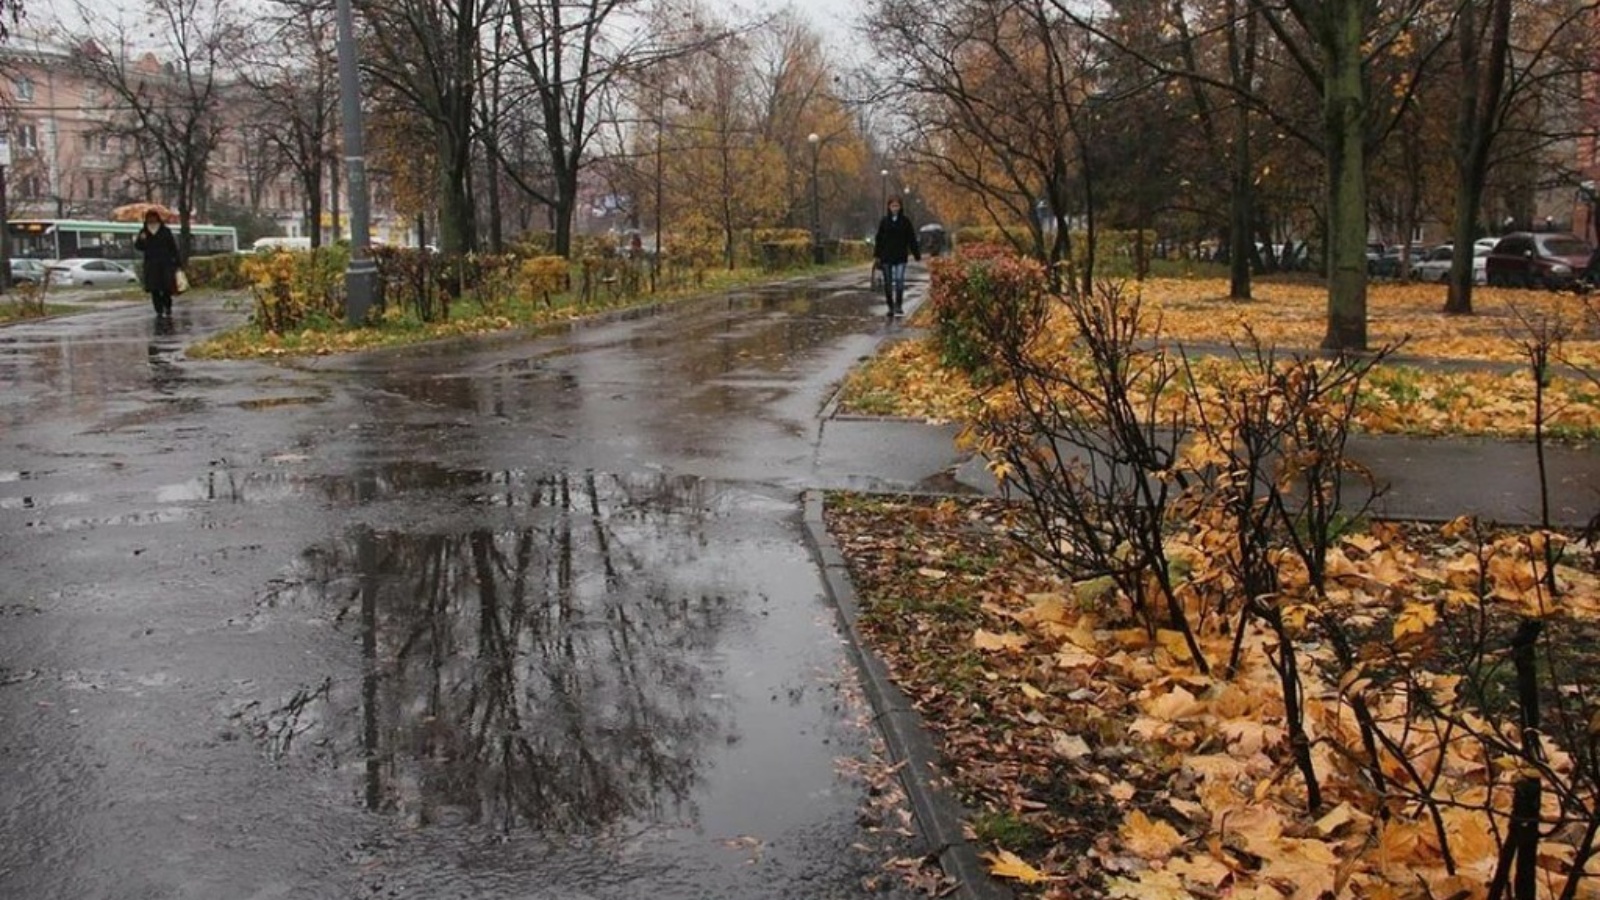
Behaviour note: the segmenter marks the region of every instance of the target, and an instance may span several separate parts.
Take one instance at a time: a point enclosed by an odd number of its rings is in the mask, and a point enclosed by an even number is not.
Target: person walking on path
[[[903,213],[901,200],[897,197],[888,199],[886,213],[880,221],[874,241],[875,264],[883,269],[885,297],[890,316],[903,316],[906,268],[908,256],[921,260],[921,251],[916,230],[909,218]]]
[[[176,238],[156,210],[146,212],[143,228],[135,238],[134,247],[143,252],[143,286],[150,295],[157,317],[170,318],[178,274],[182,264]]]

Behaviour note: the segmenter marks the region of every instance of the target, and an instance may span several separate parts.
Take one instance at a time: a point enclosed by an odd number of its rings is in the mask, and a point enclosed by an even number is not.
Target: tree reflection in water
[[[361,702],[367,802],[374,809],[403,812],[421,824],[471,822],[510,830],[520,824],[557,831],[593,831],[626,819],[695,818],[690,797],[706,748],[728,731],[715,706],[716,642],[737,608],[714,576],[709,583],[673,584],[674,573],[692,567],[707,542],[706,525],[719,516],[714,489],[697,480],[664,477],[620,478],[587,476],[525,481],[497,476],[495,506],[517,506],[518,527],[426,535],[364,530],[330,554],[308,554],[308,561],[332,575],[306,579],[333,593],[353,573],[358,585],[343,597],[357,600],[367,667]]]

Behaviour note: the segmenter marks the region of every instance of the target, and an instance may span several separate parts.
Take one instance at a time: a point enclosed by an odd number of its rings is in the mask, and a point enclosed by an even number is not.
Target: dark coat
[[[143,253],[143,284],[146,291],[152,293],[174,293],[177,273],[182,264],[177,242],[171,230],[163,223],[153,234],[141,230],[135,239],[134,246]]]
[[[917,232],[910,219],[903,212],[897,216],[885,215],[880,221],[874,241],[874,259],[881,264],[894,265],[904,264],[911,255],[920,261],[921,251]]]

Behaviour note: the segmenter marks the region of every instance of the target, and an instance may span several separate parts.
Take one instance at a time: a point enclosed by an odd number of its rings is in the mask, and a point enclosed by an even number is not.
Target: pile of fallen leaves
[[[1395,284],[1369,284],[1367,301],[1369,344],[1374,347],[1404,342],[1407,354],[1436,358],[1518,362],[1522,358],[1516,344],[1531,323],[1558,323],[1573,333],[1564,357],[1572,366],[1600,365],[1600,327],[1586,298],[1568,293],[1477,287],[1473,290],[1473,316],[1444,315],[1445,289],[1437,284]],[[1226,280],[1152,279],[1138,284],[1138,291],[1149,308],[1162,316],[1162,331],[1176,341],[1223,343],[1239,337],[1247,326],[1267,344],[1283,347],[1319,347],[1327,327],[1327,288],[1319,283],[1258,281],[1252,288],[1253,299],[1245,302],[1230,300]]]
[[[1524,362],[1531,329],[1541,323],[1563,323],[1544,397],[1546,434],[1557,439],[1585,440],[1600,434],[1600,385],[1592,368],[1600,359],[1600,332],[1589,304],[1574,295],[1486,289],[1476,292],[1478,313],[1469,317],[1442,315],[1437,286],[1374,285],[1369,296],[1372,345],[1404,341],[1401,356],[1381,364],[1366,378],[1354,425],[1367,433],[1530,437],[1535,424],[1536,387],[1531,368]],[[1186,351],[1197,374],[1210,380],[1227,380],[1227,369],[1241,366],[1226,343],[1250,333],[1283,356],[1317,347],[1325,321],[1325,291],[1307,285],[1259,284],[1256,300],[1246,303],[1227,300],[1225,284],[1201,281],[1156,280],[1137,287],[1144,309],[1152,324],[1150,340],[1170,353]],[[840,410],[852,414],[901,416],[939,421],[967,419],[979,393],[961,373],[943,365],[932,340],[899,341],[850,374],[840,394]],[[1166,408],[1189,401],[1181,379],[1161,399]],[[1069,326],[1057,316],[1049,326],[1058,330]]]
[[[1197,672],[1178,633],[1137,628],[1100,579],[1076,584],[1024,553],[1009,536],[1019,521],[1002,501],[832,495],[826,517],[861,594],[868,637],[941,740],[951,775],[973,809],[972,836],[988,850],[995,872],[1050,898],[1459,898],[1482,898],[1495,865],[1516,761],[1418,711],[1415,699],[1371,671],[1341,670],[1313,629],[1304,631],[1302,686],[1324,802],[1314,813],[1285,747],[1284,708],[1268,658],[1273,638],[1264,629],[1246,629],[1242,667],[1227,678]],[[1484,538],[1461,521],[1437,529],[1380,524],[1344,536],[1330,552],[1329,610],[1385,647],[1413,693],[1425,684],[1436,708],[1464,706],[1441,632],[1450,616],[1472,615],[1474,599],[1491,601],[1507,618],[1534,616],[1569,622],[1600,619],[1600,588],[1592,552],[1563,552],[1555,574],[1560,602],[1543,591],[1536,553],[1558,536],[1507,532]],[[1376,794],[1349,760],[1357,741],[1350,700],[1359,694],[1407,758],[1385,757],[1384,767],[1398,782],[1411,766],[1436,802],[1422,805],[1398,792]],[[1541,896],[1554,896],[1575,857],[1576,825],[1545,834],[1538,860]],[[1199,630],[1208,657],[1227,658],[1234,636],[1228,622],[1213,618]],[[1572,772],[1571,749],[1547,744],[1551,772]],[[1468,709],[1455,718],[1497,734],[1508,728]],[[1546,792],[1546,821],[1562,821],[1562,806]],[[1585,879],[1576,897],[1600,897],[1600,887]]]

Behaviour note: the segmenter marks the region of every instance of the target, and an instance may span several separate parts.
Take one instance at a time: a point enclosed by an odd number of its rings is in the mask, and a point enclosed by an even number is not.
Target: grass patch
[[[605,312],[669,302],[771,282],[795,276],[851,268],[859,264],[838,264],[775,274],[758,268],[711,271],[701,283],[630,295],[602,293],[600,298],[584,304],[574,293],[552,295],[548,304],[541,299],[511,298],[486,306],[466,299],[453,304],[447,321],[423,322],[409,311],[390,308],[380,320],[372,326],[352,328],[341,321],[321,319],[293,332],[279,334],[250,323],[189,348],[188,355],[195,358],[226,359],[318,355],[412,345],[440,339],[524,329],[540,332]]]
[[[1406,338],[1405,354],[1374,368],[1365,383],[1356,418],[1357,431],[1379,434],[1486,436],[1525,440],[1533,438],[1534,383],[1521,361],[1522,351],[1508,311],[1512,305],[1538,306],[1573,321],[1582,313],[1580,297],[1521,291],[1483,291],[1477,317],[1446,317],[1431,310],[1438,286],[1376,285],[1372,289],[1373,341]],[[1159,342],[1188,349],[1202,378],[1227,382],[1236,364],[1222,345],[1241,336],[1246,325],[1282,356],[1315,351],[1326,311],[1311,304],[1311,288],[1285,281],[1260,285],[1257,300],[1246,303],[1225,300],[1225,284],[1196,280],[1145,285],[1146,301],[1160,320]],[[960,422],[966,419],[980,395],[975,385],[954,368],[943,366],[932,340],[922,339],[894,343],[847,375],[837,398],[840,413]],[[1559,369],[1548,387],[1546,434],[1557,440],[1577,442],[1600,438],[1600,394],[1585,373]],[[1583,331],[1560,347],[1560,359],[1572,365],[1600,368],[1600,332]],[[1186,400],[1187,375],[1180,373],[1160,400],[1168,413]],[[1468,361],[1470,365],[1432,365],[1418,354],[1442,361]],[[1397,326],[1417,331],[1393,332]]]

